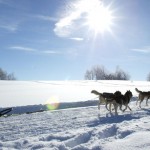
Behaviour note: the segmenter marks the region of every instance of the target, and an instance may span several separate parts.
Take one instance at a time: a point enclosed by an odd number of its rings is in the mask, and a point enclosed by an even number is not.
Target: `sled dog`
[[[120,95],[115,96],[115,98],[114,98],[116,102],[116,108],[115,108],[117,112],[117,107],[120,106],[120,110],[121,110],[124,112],[128,107],[131,112],[131,109],[128,104],[129,104],[130,100],[132,97],[132,93],[129,89],[123,96],[122,94]],[[125,109],[123,111],[122,109],[123,104],[125,107]]]
[[[121,92],[119,91],[114,92],[116,93],[106,93],[108,92],[101,93],[97,92],[99,91],[93,90],[90,92],[92,93],[99,96],[99,97],[98,109],[100,109],[100,105],[103,104],[105,104],[106,109],[109,111],[110,111],[111,114],[111,106],[113,103],[115,109],[116,106],[116,102],[114,98],[116,97],[114,96],[121,95]],[[109,105],[109,110],[108,107],[108,103]],[[116,112],[116,109],[115,110]]]
[[[136,88],[135,87],[136,92],[140,93],[139,94],[136,104],[137,106],[138,102],[139,101],[140,101],[139,106],[141,109],[141,104],[145,98],[146,100],[146,106],[148,106],[148,100],[150,97],[150,91],[146,92],[141,91]]]
[[[92,90],[91,93],[95,93],[93,94],[99,95],[99,100],[98,109],[100,109],[100,105],[103,103],[105,103],[106,109],[111,112],[111,105],[113,104],[115,110],[115,114],[118,114],[117,111],[119,105],[120,109],[121,110],[124,112],[128,107],[131,112],[131,109],[128,105],[132,96],[132,92],[131,91],[127,91],[123,96],[120,91],[116,91],[115,93],[99,93],[98,91],[94,90]],[[122,108],[123,104],[125,107],[125,108],[123,111]],[[107,105],[109,104],[109,110],[107,106]]]

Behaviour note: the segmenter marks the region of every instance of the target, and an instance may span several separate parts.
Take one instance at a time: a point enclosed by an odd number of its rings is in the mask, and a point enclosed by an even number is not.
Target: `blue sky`
[[[130,74],[132,80],[145,80],[150,70],[150,21],[150,0],[105,0],[101,1],[97,0],[31,0],[0,0],[0,67],[10,73],[13,71],[18,80],[82,80],[87,69],[91,69],[92,66],[99,65],[103,65],[109,72],[114,72],[117,66]],[[96,14],[95,10],[102,8],[98,6],[103,6],[111,15],[111,21],[108,26],[103,29],[98,29],[93,22],[97,22],[99,26],[101,26],[99,14]],[[104,18],[108,18],[105,15]],[[96,16],[91,19],[91,17]]]

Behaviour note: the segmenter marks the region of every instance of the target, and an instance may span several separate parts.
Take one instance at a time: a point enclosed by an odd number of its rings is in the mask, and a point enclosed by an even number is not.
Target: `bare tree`
[[[15,78],[14,73],[11,73],[7,75],[7,80],[16,80],[16,76]]]
[[[130,78],[129,74],[128,74],[118,67],[116,69],[115,76],[116,80],[129,80]]]
[[[150,81],[150,72],[147,77],[147,81]]]
[[[106,78],[106,76],[107,74],[105,69],[104,66],[95,66],[97,67],[93,67],[93,70],[95,77],[96,80],[105,80]]]
[[[105,80],[106,76],[106,71],[104,67],[102,66],[94,66],[94,68],[93,66],[91,70],[87,70],[84,77],[86,80]]]
[[[5,80],[7,75],[7,73],[0,68],[0,80]]]
[[[0,68],[0,80],[16,80],[16,79],[13,73],[8,74],[8,73]]]
[[[105,66],[93,66],[91,70],[87,70],[85,74],[85,79],[90,80],[129,80],[130,78],[130,76],[125,72],[118,67],[116,69],[115,73],[110,73],[107,71],[106,70],[104,67]]]
[[[94,80],[94,72],[91,70],[87,70],[84,77],[86,81],[87,80]]]

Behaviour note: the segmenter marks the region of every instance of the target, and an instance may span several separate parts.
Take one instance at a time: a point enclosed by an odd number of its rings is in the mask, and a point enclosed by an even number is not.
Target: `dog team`
[[[100,105],[103,104],[105,104],[107,110],[111,112],[111,106],[113,105],[115,112],[115,114],[117,114],[117,110],[119,106],[120,110],[124,112],[128,107],[131,112],[131,109],[128,104],[129,104],[130,101],[132,97],[133,96],[131,91],[130,90],[128,91],[123,95],[120,91],[116,91],[115,93],[106,93],[108,92],[101,93],[97,92],[99,91],[93,90],[90,92],[92,93],[99,96],[98,110],[99,108],[100,110]],[[141,104],[145,98],[146,100],[146,105],[148,105],[148,100],[150,97],[150,91],[146,92],[141,91],[136,88],[135,87],[135,91],[139,93],[139,94],[136,104],[137,106],[138,101],[140,101],[139,104],[140,109],[141,108]],[[125,108],[123,110],[122,107],[124,104]],[[109,109],[108,107],[109,104]]]

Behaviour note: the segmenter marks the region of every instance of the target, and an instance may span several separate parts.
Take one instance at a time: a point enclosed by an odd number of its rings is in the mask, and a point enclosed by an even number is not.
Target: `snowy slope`
[[[128,110],[124,113],[119,111],[118,116],[109,113],[103,105],[102,105],[100,113],[96,106],[78,108],[61,110],[57,110],[33,113],[34,114],[25,114],[7,117],[0,117],[0,150],[26,149],[33,150],[37,149],[64,150],[136,150],[142,150],[140,149],[149,150],[150,148],[150,141],[149,143],[150,135],[150,106],[145,106],[145,100],[142,104],[142,110],[136,104],[135,97],[139,95],[135,91],[135,87],[144,91],[150,91],[150,82],[136,81],[0,81],[0,89],[1,107],[20,106],[40,104],[44,104],[54,96],[58,97],[58,102],[66,102],[92,100],[97,100],[96,95],[90,93],[94,89],[103,92],[114,92],[119,89],[124,94],[128,90],[132,91],[134,98],[131,102],[130,105],[132,112]]]
[[[97,106],[71,109],[51,111],[44,112],[31,114],[26,114],[4,118],[5,117],[0,117],[0,148],[5,150],[10,149],[34,149],[67,150],[126,150],[143,150],[150,150],[150,120],[150,107],[145,105],[145,101],[142,105],[143,109],[139,109],[135,104],[135,101],[131,101],[130,105],[132,109],[130,113],[128,109],[125,113],[119,112],[118,117],[113,114],[110,115],[103,105],[99,113]]]
[[[40,104],[44,104],[48,101],[51,101],[54,97],[59,102],[65,102],[94,100],[96,96],[92,94],[91,95],[91,90],[97,90],[101,92],[114,92],[118,90],[119,90],[124,94],[127,90],[131,90],[133,94],[133,96],[137,96],[138,95],[135,91],[135,87],[139,88],[141,90],[145,91],[149,91],[150,89],[150,82],[138,81],[114,81],[110,80],[106,81],[94,81],[83,80],[79,81],[0,81],[0,96],[1,100],[0,107],[22,106]]]

